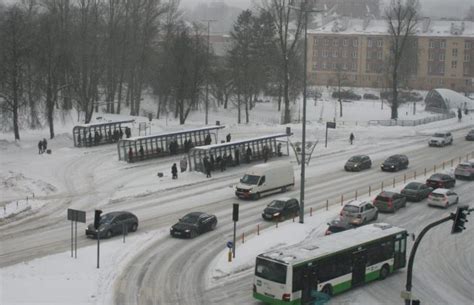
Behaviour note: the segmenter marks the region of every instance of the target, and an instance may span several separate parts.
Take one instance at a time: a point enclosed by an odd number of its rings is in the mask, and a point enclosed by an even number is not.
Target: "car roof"
[[[363,201],[355,200],[351,200],[345,204],[345,206],[348,205],[356,206],[359,207],[364,204],[371,203],[368,201]]]
[[[412,185],[418,185],[416,186],[424,185],[424,183],[413,181],[414,182],[410,182],[405,185],[405,186]]]
[[[429,179],[440,177],[447,177],[445,176],[451,177],[450,175],[442,173],[434,173],[436,174],[432,174]]]
[[[198,218],[210,216],[209,214],[202,212],[191,212],[185,215],[186,216],[191,216],[198,217]]]
[[[101,217],[103,217],[107,215],[109,215],[115,217],[119,215],[125,214],[129,215],[129,214],[133,215],[132,213],[125,211],[112,211],[114,212],[109,212],[101,215]]]
[[[399,193],[388,191],[383,191],[376,196],[379,197],[377,196],[387,197],[392,197],[397,194]]]
[[[443,188],[438,188],[434,190],[433,189],[432,193],[442,194],[446,194],[446,193],[451,190]]]
[[[360,157],[358,158],[365,157],[369,157],[366,155],[354,155],[349,158]]]
[[[283,201],[296,200],[296,198],[288,197],[279,197],[281,198],[276,198],[270,201],[270,202],[275,201]]]
[[[462,162],[458,164],[458,166],[461,165],[465,165],[472,166],[474,165],[474,161],[464,161],[466,162]]]

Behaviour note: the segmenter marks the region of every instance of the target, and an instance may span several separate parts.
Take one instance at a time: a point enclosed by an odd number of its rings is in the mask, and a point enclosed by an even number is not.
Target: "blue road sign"
[[[233,248],[233,242],[232,241],[228,241],[227,243],[227,247],[230,249]]]

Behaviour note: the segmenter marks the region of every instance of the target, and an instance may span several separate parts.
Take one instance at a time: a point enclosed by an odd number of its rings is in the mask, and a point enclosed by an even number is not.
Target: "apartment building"
[[[390,87],[389,65],[390,55],[390,38],[386,21],[381,19],[351,19],[346,17],[337,19],[327,22],[320,28],[308,31],[308,64],[307,68],[308,78],[312,84],[321,85],[334,85],[341,77],[347,86],[376,87]],[[415,36],[409,43],[410,49],[403,60],[400,76],[403,85],[410,88],[428,90],[442,87],[464,92],[474,92],[474,22],[468,21],[457,21],[431,20],[427,18],[418,23]]]

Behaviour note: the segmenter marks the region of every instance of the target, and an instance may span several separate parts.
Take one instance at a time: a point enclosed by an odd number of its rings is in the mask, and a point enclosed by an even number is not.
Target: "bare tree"
[[[271,16],[278,36],[279,63],[281,66],[281,73],[283,88],[284,111],[283,124],[290,123],[291,119],[290,114],[290,95],[289,91],[290,83],[290,78],[294,76],[290,74],[290,65],[291,59],[296,57],[297,53],[297,42],[299,41],[304,25],[304,15],[303,10],[293,10],[290,8],[291,0],[264,0],[264,8]],[[301,1],[301,6],[305,5],[307,1]]]
[[[385,13],[388,25],[390,37],[390,70],[392,86],[391,109],[391,119],[398,119],[398,112],[399,102],[398,98],[399,76],[399,72],[403,57],[407,49],[408,42],[412,36],[414,36],[416,27],[418,20],[418,15],[417,11],[418,5],[418,0],[392,0]]]
[[[474,6],[472,5],[471,5],[464,19],[465,20],[470,21],[474,21]]]
[[[337,64],[336,67],[336,71],[334,76],[332,80],[332,82],[336,87],[335,93],[336,92],[337,92],[339,105],[340,110],[339,111],[339,116],[343,118],[343,104],[341,96],[342,88],[343,86],[347,86],[349,78],[345,71],[341,65],[342,64]]]

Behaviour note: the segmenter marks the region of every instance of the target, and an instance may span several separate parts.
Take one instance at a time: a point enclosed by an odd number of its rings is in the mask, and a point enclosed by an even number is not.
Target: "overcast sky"
[[[474,5],[474,0],[420,0],[421,6],[422,6],[423,14],[434,17],[456,17],[463,18],[471,5]],[[201,2],[207,3],[216,2],[222,2],[228,4],[226,5],[235,6],[241,8],[248,8],[252,2],[256,1],[259,2],[258,0],[181,0],[181,5],[190,8]],[[391,1],[389,0],[382,0],[383,2],[388,3]]]

